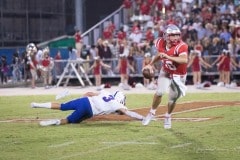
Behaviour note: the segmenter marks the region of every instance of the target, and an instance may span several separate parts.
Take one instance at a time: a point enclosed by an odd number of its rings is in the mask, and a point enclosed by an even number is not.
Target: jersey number
[[[176,66],[171,62],[173,61],[165,61],[165,67],[169,69],[170,70],[176,70]]]
[[[108,102],[114,99],[114,96],[110,95],[106,97],[105,95],[102,99],[106,102]]]

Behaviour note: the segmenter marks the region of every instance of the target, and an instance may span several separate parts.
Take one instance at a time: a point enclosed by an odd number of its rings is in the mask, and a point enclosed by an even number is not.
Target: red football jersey
[[[188,46],[185,42],[181,41],[176,45],[171,47],[168,51],[166,48],[166,42],[161,38],[156,41],[155,45],[158,51],[159,52],[163,52],[170,56],[175,57],[179,57],[179,56],[184,54],[188,54]],[[174,74],[183,75],[187,73],[187,63],[184,63],[180,64],[175,62],[168,59],[163,58],[162,61],[162,66],[165,71],[171,74]]]

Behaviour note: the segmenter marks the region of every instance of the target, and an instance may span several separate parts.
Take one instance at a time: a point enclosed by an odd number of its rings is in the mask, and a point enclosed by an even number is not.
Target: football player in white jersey
[[[102,92],[96,93],[92,92],[88,92],[83,95],[83,97],[69,101],[65,103],[48,102],[46,103],[34,103],[36,102],[31,103],[31,107],[34,108],[44,108],[60,110],[65,111],[70,110],[74,110],[74,112],[67,117],[63,119],[55,119],[40,121],[40,125],[43,126],[56,125],[60,125],[72,123],[79,123],[84,120],[92,117],[98,115],[104,115],[114,113],[124,114],[132,118],[138,119],[139,120],[143,120],[143,116],[135,112],[131,111],[129,111],[125,105],[126,98],[124,94],[120,91],[117,91],[113,93],[113,94],[104,90],[100,91]]]

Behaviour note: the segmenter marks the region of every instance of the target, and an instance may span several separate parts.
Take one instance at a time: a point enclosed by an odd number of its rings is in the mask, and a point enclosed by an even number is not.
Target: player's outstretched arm
[[[128,109],[121,108],[123,109],[120,109],[117,111],[128,116],[132,118],[138,119],[139,120],[143,120],[144,118],[145,117],[135,112],[127,110]]]

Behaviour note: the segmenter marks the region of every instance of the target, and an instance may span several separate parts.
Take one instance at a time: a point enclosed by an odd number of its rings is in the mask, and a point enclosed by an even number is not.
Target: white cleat
[[[164,122],[164,129],[171,129],[171,115],[170,115],[166,113],[165,115]]]
[[[60,124],[60,120],[56,119],[54,119],[50,120],[40,121],[39,125],[40,124],[42,126],[46,126],[55,125],[59,125]]]
[[[154,114],[150,113],[148,113],[148,114],[142,121],[142,125],[147,125],[151,122],[150,121],[154,119]]]

